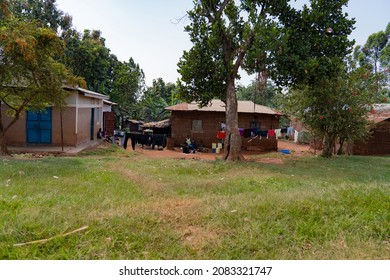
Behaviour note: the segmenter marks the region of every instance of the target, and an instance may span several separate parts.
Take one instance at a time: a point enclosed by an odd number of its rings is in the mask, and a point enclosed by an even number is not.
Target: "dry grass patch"
[[[178,198],[174,199],[167,199],[143,205],[146,207],[156,215],[159,222],[173,229],[180,236],[180,240],[185,245],[197,250],[201,250],[209,244],[217,241],[221,234],[217,231],[212,229],[206,225],[205,226],[204,220],[209,211],[209,207],[207,207],[202,199],[184,198]]]

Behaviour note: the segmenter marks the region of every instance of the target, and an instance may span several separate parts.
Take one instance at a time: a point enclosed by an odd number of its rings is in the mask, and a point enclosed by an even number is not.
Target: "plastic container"
[[[281,150],[280,152],[283,154],[290,154],[290,150],[286,149],[287,150]]]

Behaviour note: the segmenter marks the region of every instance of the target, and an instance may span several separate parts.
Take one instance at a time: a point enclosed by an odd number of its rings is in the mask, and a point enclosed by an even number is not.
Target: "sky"
[[[177,64],[182,56],[184,50],[189,50],[192,45],[188,35],[183,29],[190,22],[185,19],[186,11],[190,10],[193,6],[192,0],[57,0],[57,8],[73,17],[73,27],[80,32],[86,29],[102,31],[102,37],[106,39],[106,45],[120,61],[128,61],[131,57],[138,63],[145,73],[145,81],[147,86],[151,86],[153,79],[162,78],[166,83],[170,82],[175,83],[179,77]],[[363,45],[371,34],[385,29],[390,20],[390,0],[350,0],[345,12],[352,18],[356,19],[355,29],[350,37],[359,45]],[[242,75],[242,79],[238,83],[247,86],[254,77]],[[296,5],[301,5],[306,0],[298,0]]]

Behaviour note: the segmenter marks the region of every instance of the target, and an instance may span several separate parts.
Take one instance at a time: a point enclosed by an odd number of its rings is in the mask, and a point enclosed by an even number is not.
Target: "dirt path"
[[[137,146],[135,150],[140,153],[147,157],[152,158],[167,158],[190,159],[215,160],[222,157],[222,153],[218,154],[214,153],[208,153],[198,152],[194,154],[186,154],[181,151],[180,148],[175,147],[175,150],[169,150],[165,149],[160,151],[161,150],[153,150],[149,148],[142,149],[140,146]],[[280,140],[278,143],[278,151],[285,150],[290,150],[293,155],[297,156],[308,155],[313,154],[313,150],[310,149],[309,145],[305,145],[297,144],[293,142],[289,141]],[[252,159],[250,158],[257,155],[268,154],[255,151],[243,151],[243,156],[247,159]],[[132,151],[131,146],[126,149]]]

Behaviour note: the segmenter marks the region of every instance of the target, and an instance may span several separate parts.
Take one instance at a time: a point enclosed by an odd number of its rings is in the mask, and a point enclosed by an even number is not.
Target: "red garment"
[[[226,131],[219,131],[217,134],[217,139],[225,139],[226,137]]]
[[[275,130],[268,130],[268,137],[274,137],[275,135]]]

